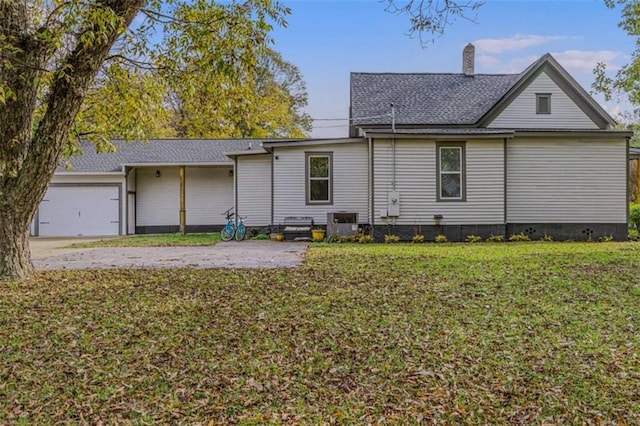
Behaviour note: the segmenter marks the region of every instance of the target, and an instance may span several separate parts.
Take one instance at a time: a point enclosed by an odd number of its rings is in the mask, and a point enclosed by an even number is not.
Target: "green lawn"
[[[306,265],[298,269],[242,270],[101,271],[42,273],[23,283],[0,283],[0,424],[99,423],[167,424],[171,423],[310,424],[418,423],[422,421],[449,424],[640,424],[640,243],[511,243],[507,244],[381,245],[314,245],[308,253]]]
[[[199,233],[186,235],[176,234],[135,235],[119,238],[110,238],[102,240],[72,244],[70,247],[77,248],[112,247],[151,247],[174,246],[205,246],[214,244],[222,240],[219,233]]]

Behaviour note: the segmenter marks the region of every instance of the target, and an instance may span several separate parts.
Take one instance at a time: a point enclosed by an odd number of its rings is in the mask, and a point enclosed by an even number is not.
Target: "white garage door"
[[[120,219],[119,208],[120,204],[119,195],[120,191],[118,186],[66,186],[62,187],[50,187],[47,192],[40,206],[39,215],[39,236],[96,236],[119,235],[120,225]]]

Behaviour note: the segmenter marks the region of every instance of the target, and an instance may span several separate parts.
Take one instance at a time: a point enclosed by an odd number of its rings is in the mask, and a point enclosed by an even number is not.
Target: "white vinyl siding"
[[[201,225],[224,224],[224,217],[220,214],[233,205],[233,178],[228,175],[232,167],[185,167],[185,181],[186,221],[187,225]],[[179,167],[174,167],[144,167],[137,170],[136,214],[137,226],[179,226],[180,190]],[[160,170],[160,177],[155,177],[156,170]]]
[[[359,222],[366,222],[368,215],[368,177],[367,144],[363,142],[353,143],[275,148],[273,154],[278,159],[274,159],[274,224],[283,223],[285,216],[312,216],[316,224],[326,224],[326,217],[328,212],[352,212],[359,213]],[[305,191],[306,181],[305,174],[306,154],[311,152],[332,152],[333,158],[333,203],[329,205],[307,205]]]
[[[381,218],[380,212],[387,209],[387,193],[392,190],[392,180],[393,170],[391,141],[376,139],[374,145],[374,201],[375,225],[394,222],[399,225],[434,224],[433,215],[443,215],[442,225],[476,224],[504,224],[504,189],[503,140],[494,140],[468,141],[465,148],[466,164],[466,201],[447,203],[437,201],[436,178],[436,142],[427,140],[400,140],[396,142],[396,189],[400,194],[400,216],[394,219]]]
[[[246,216],[245,223],[248,226],[267,226],[271,224],[271,165],[272,157],[268,154],[262,155],[250,155],[238,156],[236,168],[237,190],[237,206],[236,210],[240,216]]]
[[[225,221],[224,217],[222,213],[233,206],[233,176],[228,176],[233,167],[186,167],[185,173],[186,219],[187,225],[222,225]],[[179,203],[175,208],[179,208]]]
[[[519,128],[542,129],[597,129],[598,127],[580,108],[546,73],[543,72],[511,102],[488,126],[494,128]],[[550,114],[537,114],[536,108],[537,104],[537,94],[550,94]]]
[[[170,226],[179,224],[179,196],[180,188],[178,167],[150,167],[148,168],[138,168],[136,177],[137,181],[136,196],[136,226]],[[156,170],[160,171],[160,177],[155,177]]]
[[[507,214],[509,223],[624,223],[626,219],[626,144],[625,139],[613,141],[552,139],[554,140],[516,138],[508,142],[507,159]]]

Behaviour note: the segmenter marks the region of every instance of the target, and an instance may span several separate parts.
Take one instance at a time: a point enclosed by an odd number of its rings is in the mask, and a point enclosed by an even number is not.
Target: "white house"
[[[223,222],[220,213],[233,205],[251,228],[282,224],[289,217],[310,217],[321,227],[337,217],[353,221],[358,229],[372,232],[376,240],[391,232],[407,240],[419,232],[429,239],[442,232],[452,240],[462,240],[468,235],[507,235],[523,232],[535,239],[547,234],[557,239],[593,239],[606,235],[626,240],[627,230],[626,170],[629,132],[612,130],[615,122],[548,53],[519,74],[474,74],[472,45],[464,51],[462,74],[409,73],[351,73],[350,137],[344,139],[185,141],[151,141],[149,145],[122,145],[118,153],[73,158],[74,170],[57,173],[34,226],[35,235],[115,234],[177,231],[183,213],[188,231],[218,229]]]
[[[351,78],[351,138],[340,140],[315,140],[292,142],[269,141],[263,144],[263,153],[232,152],[238,172],[237,209],[242,215],[260,217],[260,223],[282,223],[284,216],[311,216],[316,224],[326,224],[328,212],[357,212],[359,225],[372,229],[377,240],[389,232],[410,239],[416,232],[432,238],[441,232],[453,240],[461,240],[471,233],[480,235],[524,233],[535,239],[549,234],[557,239],[586,239],[609,235],[617,239],[627,239],[626,170],[629,132],[612,130],[615,122],[550,55],[544,55],[520,74],[508,75],[475,74],[473,68],[473,46],[468,45],[463,56],[463,74],[434,74],[352,73]],[[271,186],[271,191],[264,191],[259,215],[251,203],[242,203],[258,180]],[[322,176],[313,175],[313,162],[327,164]],[[271,206],[270,221],[264,208],[265,204]],[[322,189],[315,194],[309,189],[314,186]]]

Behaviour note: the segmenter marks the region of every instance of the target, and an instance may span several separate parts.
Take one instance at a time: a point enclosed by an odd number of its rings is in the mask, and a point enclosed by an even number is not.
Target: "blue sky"
[[[308,111],[314,119],[348,118],[350,72],[461,72],[462,48],[471,41],[476,47],[476,73],[518,73],[540,56],[549,52],[589,91],[593,78],[592,70],[597,62],[606,62],[612,71],[628,62],[634,47],[634,40],[626,35],[618,26],[620,11],[606,9],[602,0],[565,0],[545,1],[523,0],[488,0],[478,11],[475,21],[457,20],[442,37],[436,38],[434,43],[423,48],[417,38],[411,38],[406,35],[409,26],[407,16],[385,13],[385,4],[374,0],[282,0],[292,9],[287,28],[274,29],[275,47],[286,59],[299,67],[307,84],[309,99]],[[342,137],[347,135],[347,121],[318,121],[314,125],[313,137]],[[623,107],[614,102],[604,105],[613,116]]]

